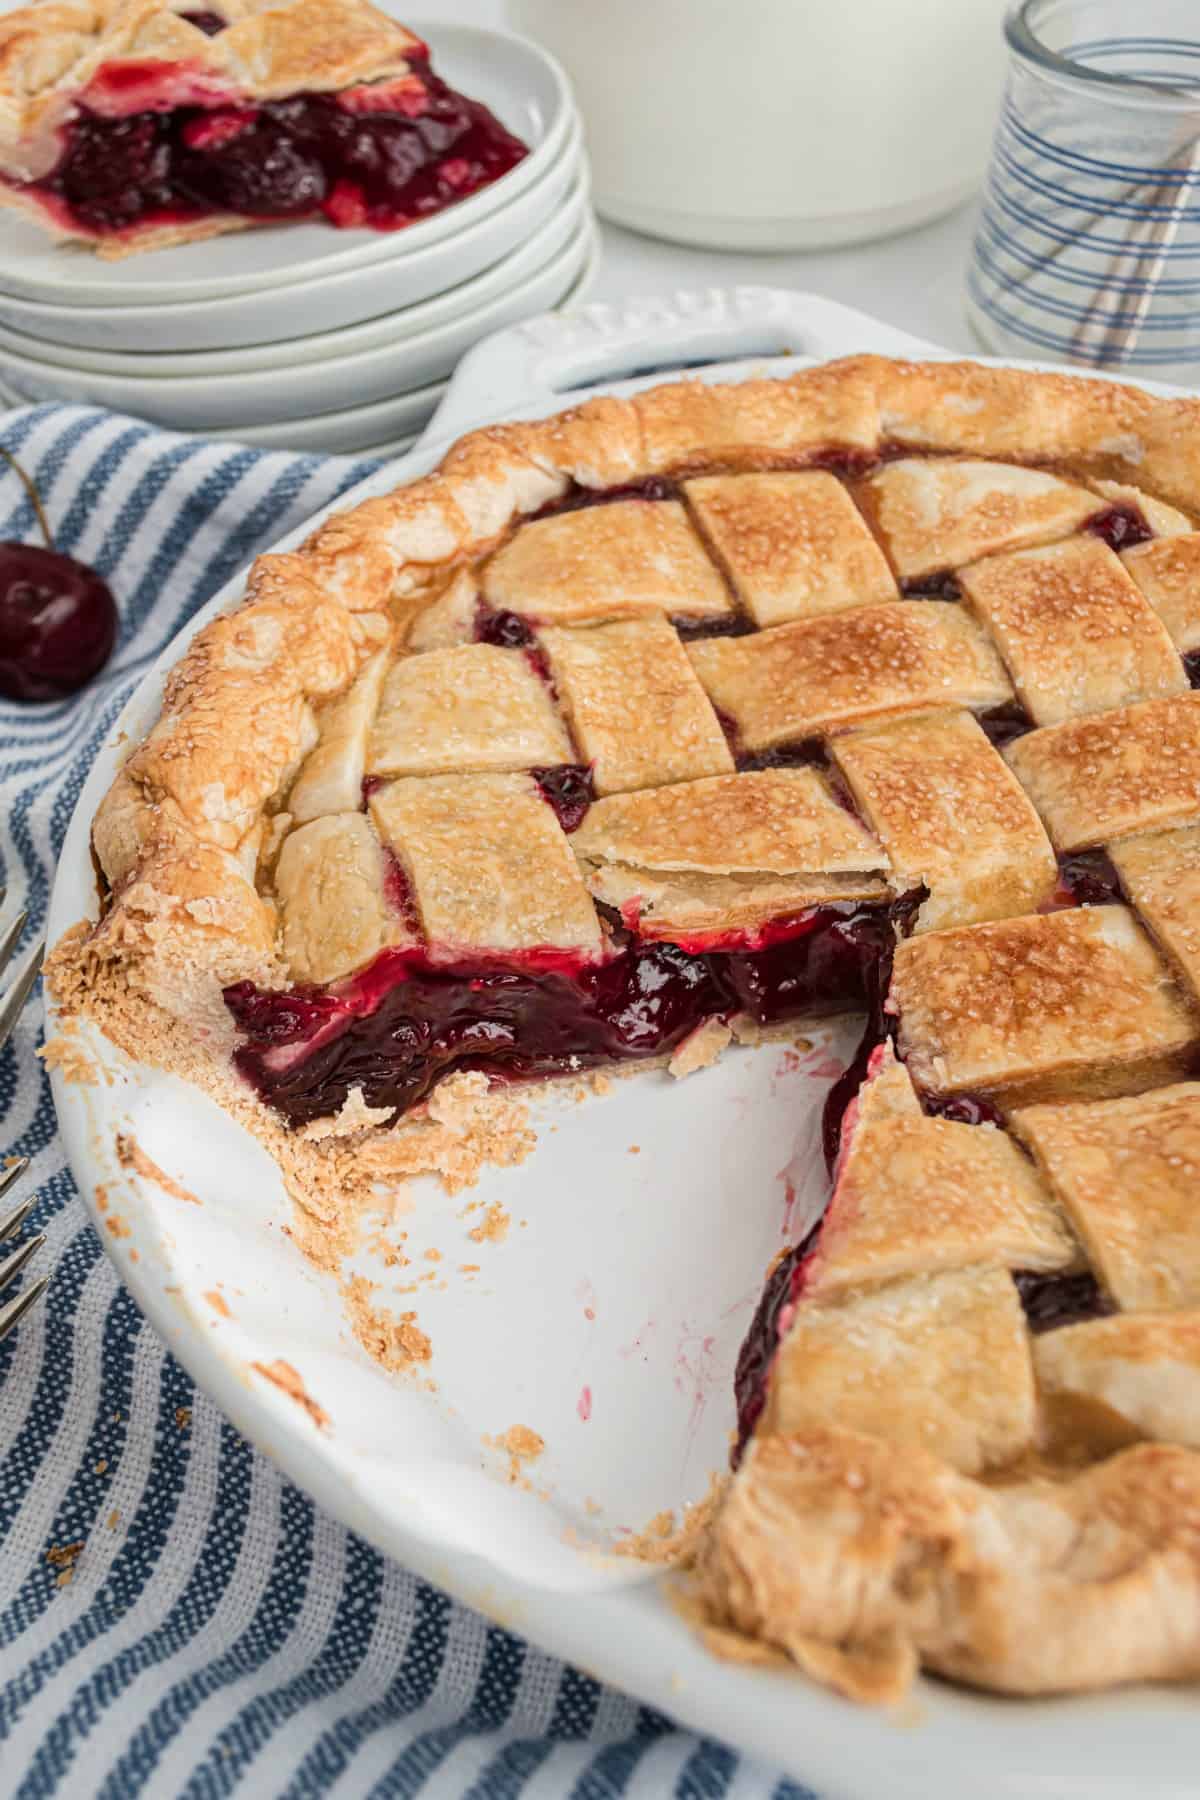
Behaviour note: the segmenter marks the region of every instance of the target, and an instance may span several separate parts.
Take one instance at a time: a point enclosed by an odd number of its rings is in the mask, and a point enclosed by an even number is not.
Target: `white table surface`
[[[963,314],[963,278],[972,235],[974,204],[969,204],[943,219],[889,239],[833,251],[791,252],[772,255],[715,252],[666,243],[602,222],[603,259],[590,299],[615,300],[691,287],[759,283],[810,291],[853,306],[924,338],[966,352],[978,349]],[[439,19],[491,27],[508,27],[506,0],[444,0],[438,11]],[[412,8],[413,23],[419,23],[419,7]],[[581,4],[584,0],[559,0],[562,5]]]

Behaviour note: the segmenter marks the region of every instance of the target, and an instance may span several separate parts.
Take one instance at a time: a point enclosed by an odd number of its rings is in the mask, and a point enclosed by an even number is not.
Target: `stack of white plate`
[[[484,102],[531,147],[529,156],[492,185],[426,220],[395,232],[339,231],[323,224],[268,227],[110,262],[61,246],[15,215],[0,215],[0,398],[12,403],[60,400],[102,405],[175,429],[267,446],[345,452],[398,452],[429,420],[460,357],[485,334],[580,298],[594,271],[596,242],[579,116],[559,66],[531,42],[502,32],[413,23],[432,46],[435,68],[451,85]]]

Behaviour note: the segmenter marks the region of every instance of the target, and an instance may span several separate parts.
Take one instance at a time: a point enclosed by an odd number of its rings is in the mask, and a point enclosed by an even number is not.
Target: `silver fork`
[[[41,967],[45,949],[45,939],[39,939],[26,951],[7,990],[0,999],[0,1050],[8,1042]],[[28,1284],[10,1300],[0,1304],[0,1339],[4,1338],[43,1295],[49,1283],[48,1275]],[[26,1239],[0,1262],[0,1296],[5,1292],[46,1241],[43,1232]],[[20,1202],[0,1220],[0,1244],[5,1244],[19,1232],[36,1202],[36,1192]],[[8,965],[28,919],[23,908],[0,936],[0,974]],[[0,1201],[29,1169],[28,1156],[13,1159],[0,1174]],[[0,889],[0,905],[4,894]]]

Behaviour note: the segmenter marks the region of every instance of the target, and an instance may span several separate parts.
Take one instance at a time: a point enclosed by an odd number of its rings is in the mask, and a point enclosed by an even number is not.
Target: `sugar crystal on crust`
[[[756,624],[763,628],[787,620],[897,599],[896,585],[886,560],[842,484],[825,471],[757,473],[699,478],[685,484],[686,496],[741,600]]]
[[[1111,842],[1122,836],[1200,820],[1200,693],[1191,692],[1066,721],[1016,738],[1004,754],[1043,820],[1057,850],[1068,852]]]
[[[1077,538],[1042,548],[987,558],[960,573],[966,600],[991,634],[1013,679],[1019,697],[1036,725],[1050,725],[1077,714],[1099,712],[1125,704],[1188,691],[1186,675],[1165,625],[1109,547],[1096,538]]]
[[[898,890],[928,888],[915,922],[919,931],[1031,912],[1054,891],[1058,868],[1044,828],[1020,786],[975,719],[964,710],[918,715],[841,734],[832,741],[831,752],[864,816],[887,850]]]
[[[1094,1271],[1123,1310],[1200,1306],[1200,1211],[1195,1203],[1200,1176],[1200,1083],[1184,1082],[1152,1092],[1113,1100],[1030,1107],[1015,1113],[1014,1128],[1033,1151],[1041,1169],[1079,1235]]]
[[[659,616],[582,629],[546,628],[540,636],[562,704],[583,758],[592,765],[596,792],[602,795],[733,771],[733,759],[720,725],[672,627]]]
[[[958,605],[928,602],[905,602],[867,607],[783,625],[746,637],[700,641],[687,646],[694,669],[715,706],[734,721],[743,748],[753,751],[841,728],[860,721],[921,708],[954,705],[989,708],[1011,700],[1012,689],[999,658],[977,625]]]
[[[941,1094],[979,1089],[1020,1101],[1075,1092],[1102,1094],[1129,1092],[1182,1073],[1200,1038],[1200,1020],[1128,908],[1112,905],[1029,916],[916,936],[897,944],[891,1002],[899,1017],[899,1046],[917,1085]]]
[[[662,613],[683,617],[711,617],[730,611],[730,599],[720,575],[704,551],[679,501],[632,499],[564,513],[528,524],[489,560],[482,572],[483,594],[491,605],[548,623],[568,625]]]

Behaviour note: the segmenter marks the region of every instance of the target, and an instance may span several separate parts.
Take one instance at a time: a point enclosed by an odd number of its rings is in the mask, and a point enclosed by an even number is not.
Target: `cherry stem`
[[[56,551],[56,547],[38,491],[32,479],[14,455],[0,444],[0,455],[14,470],[22,484],[33,510],[47,547],[52,552]]]

